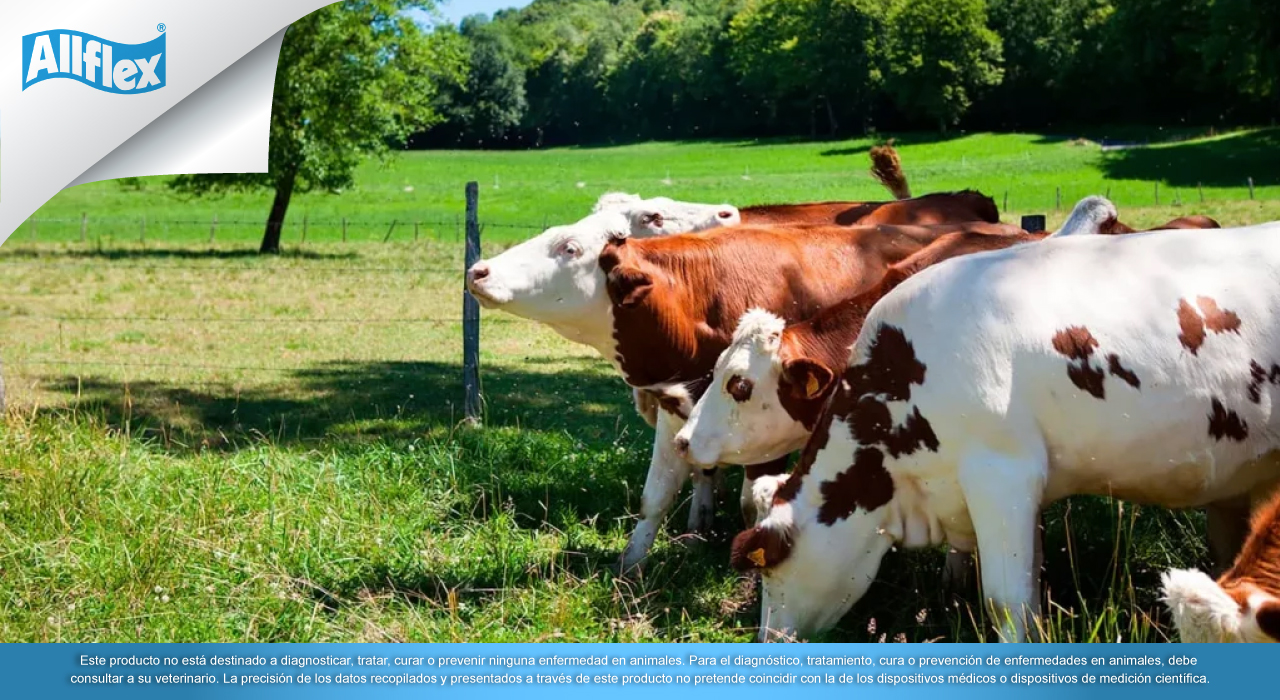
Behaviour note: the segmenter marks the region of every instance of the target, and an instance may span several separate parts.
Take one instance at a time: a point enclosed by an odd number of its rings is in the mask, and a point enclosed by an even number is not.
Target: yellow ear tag
[[[760,548],[751,552],[746,557],[757,566],[761,568],[767,567],[764,548]]]
[[[820,387],[818,381],[814,375],[809,374],[806,386],[807,398],[814,398],[819,393]]]

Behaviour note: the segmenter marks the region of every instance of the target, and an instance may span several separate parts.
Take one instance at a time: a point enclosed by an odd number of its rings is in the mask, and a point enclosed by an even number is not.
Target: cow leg
[[[1025,641],[1028,627],[1039,615],[1039,570],[1038,565],[1040,510],[1046,466],[1043,461],[1013,458],[990,452],[962,461],[960,467],[960,484],[966,500],[977,542],[983,599],[989,602],[1002,641]]]
[[[713,524],[718,491],[717,483],[721,478],[716,467],[702,468],[690,466],[689,470],[693,481],[693,493],[688,521],[687,531],[704,535],[708,534]]]
[[[976,569],[976,564],[972,551],[963,551],[954,547],[949,547],[942,574],[942,582],[945,590],[950,593],[957,594],[965,592],[972,588]]]
[[[651,460],[642,495],[641,518],[630,538],[621,560],[621,568],[623,572],[636,566],[647,556],[663,519],[675,500],[689,475],[689,465],[674,452],[673,441],[677,428],[672,425],[670,415],[663,410],[658,417]]]
[[[764,514],[758,512],[754,490],[755,484],[758,479],[768,476],[777,476],[786,474],[789,463],[788,457],[784,456],[766,463],[744,466],[744,479],[740,497],[740,505],[744,522],[746,528],[750,528],[756,525]]]
[[[740,508],[745,528],[752,528],[757,522],[758,513],[755,502],[754,491],[755,478],[754,480],[748,471],[744,470],[744,474],[742,486],[740,492]]]
[[[1230,567],[1243,545],[1249,533],[1250,507],[1250,499],[1246,496],[1211,503],[1207,508],[1207,535],[1209,551],[1213,564],[1212,575],[1216,577]]]

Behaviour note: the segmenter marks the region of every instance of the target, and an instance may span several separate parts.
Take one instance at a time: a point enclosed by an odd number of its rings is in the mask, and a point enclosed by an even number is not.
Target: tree
[[[482,15],[465,18],[460,31],[467,44],[467,69],[464,84],[446,86],[440,91],[439,110],[449,123],[441,128],[457,142],[480,145],[503,140],[521,124],[527,110],[524,72],[515,61],[516,52],[510,39]]]
[[[1280,4],[1272,0],[1215,0],[1210,11],[1210,31],[1204,47],[1205,72],[1217,79],[1231,82],[1240,96],[1263,104],[1263,114],[1269,113],[1273,120],[1280,107]]]
[[[293,23],[286,32],[278,63],[271,119],[268,173],[183,175],[170,182],[175,189],[198,194],[229,190],[272,189],[275,193],[260,251],[277,254],[285,217],[293,194],[316,190],[336,191],[351,185],[354,169],[366,156],[389,156],[392,145],[441,121],[432,104],[440,84],[461,79],[462,47],[445,33],[427,35],[403,12],[412,7],[432,9],[432,0],[350,0],[321,9]]]
[[[987,27],[986,0],[897,0],[889,11],[886,88],[896,105],[906,114],[922,114],[933,118],[943,131],[957,123],[970,107],[977,93],[984,88],[1000,84],[1002,77],[1000,36]]]

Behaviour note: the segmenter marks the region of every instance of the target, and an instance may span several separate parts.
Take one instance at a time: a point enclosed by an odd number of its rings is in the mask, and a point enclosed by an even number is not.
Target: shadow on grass
[[[283,375],[278,383],[242,389],[229,382],[200,384],[149,381],[131,382],[70,375],[46,379],[45,387],[67,394],[79,410],[100,414],[113,428],[128,429],[132,435],[158,439],[167,450],[203,449],[236,450],[265,439],[282,446],[328,438],[349,439],[372,438],[410,439],[452,428],[463,419],[461,368],[455,364],[431,362],[371,362],[367,363],[327,363]],[[559,372],[531,372],[499,366],[481,369],[485,425],[568,435],[586,444],[607,444],[620,433],[645,427],[636,413],[630,391],[620,379],[584,359],[579,367]]]
[[[234,249],[213,249],[146,247],[112,248],[66,248],[62,249],[14,247],[6,246],[0,258],[51,259],[63,258],[114,261],[143,260],[261,260],[265,261],[284,260],[350,260],[360,257],[354,252],[318,252],[307,250],[288,250],[276,255],[262,255],[256,248]]]
[[[1252,178],[1256,187],[1280,185],[1280,130],[1270,129],[1212,140],[1150,148],[1121,149],[1104,152],[1101,166],[1106,178],[1114,180],[1141,180],[1165,182],[1172,186],[1192,188],[1200,184],[1215,187],[1245,187],[1248,178]]]

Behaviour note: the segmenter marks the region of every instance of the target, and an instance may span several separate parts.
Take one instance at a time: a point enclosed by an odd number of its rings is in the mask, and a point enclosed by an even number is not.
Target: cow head
[[[641,237],[676,234],[737,225],[741,223],[741,215],[737,208],[729,205],[709,205],[681,202],[663,197],[658,197],[649,200],[633,201],[617,205],[613,210],[624,212],[630,223],[631,236]]]
[[[603,280],[598,272],[596,260],[609,236],[630,234],[630,223],[623,211],[607,210],[591,215],[575,224],[552,227],[540,235],[513,247],[492,259],[479,261],[467,271],[467,288],[484,307],[501,309],[532,320],[554,323],[579,316],[588,311],[602,298]]]
[[[1118,213],[1114,204],[1102,196],[1090,196],[1078,202],[1062,227],[1048,238],[1060,238],[1081,235],[1096,235],[1112,233],[1118,224]]]
[[[796,509],[793,503],[775,500],[758,525],[739,534],[734,540],[731,552],[731,564],[740,572],[758,571],[762,579],[760,642],[802,639],[834,626],[865,593],[876,576],[883,557],[892,547],[892,537],[885,533],[885,510],[855,513],[847,520],[833,526],[817,521],[814,509]]]
[[[613,209],[623,208],[643,202],[643,198],[638,195],[617,192],[603,194],[592,209],[592,214]]]
[[[726,205],[689,204],[662,198],[641,201],[633,195],[606,195],[596,204],[596,212],[574,224],[554,227],[490,259],[479,261],[467,271],[466,287],[485,308],[498,308],[518,316],[553,325],[577,327],[585,323],[603,323],[601,312],[607,303],[604,291],[604,276],[598,265],[598,258],[608,240],[613,237],[666,235],[732,225],[741,222],[737,208]]]
[[[799,464],[776,494],[770,514],[758,525],[735,538],[731,563],[739,570],[759,570],[764,584],[762,633],[767,641],[772,633],[805,636],[830,627],[864,595],[894,541],[913,547],[937,543],[941,533],[927,523],[916,488],[900,489],[893,473],[895,463],[923,450],[937,452],[941,444],[918,405],[908,412],[914,388],[923,385],[927,369],[903,329],[882,323],[873,334],[864,330],[802,454]]]
[[[1236,592],[1241,595],[1233,596],[1207,575],[1197,570],[1171,570],[1162,575],[1162,599],[1168,607],[1182,641],[1188,643],[1237,642],[1251,643],[1280,641],[1280,600],[1259,590]]]
[[[799,416],[811,414],[816,417],[833,384],[834,372],[820,361],[804,356],[794,343],[786,342],[785,320],[771,313],[759,309],[748,311],[740,320],[731,344],[718,358],[710,386],[694,406],[688,420],[676,437],[677,448],[693,463],[707,465],[720,463],[749,464],[767,462],[801,447],[810,432]]]

